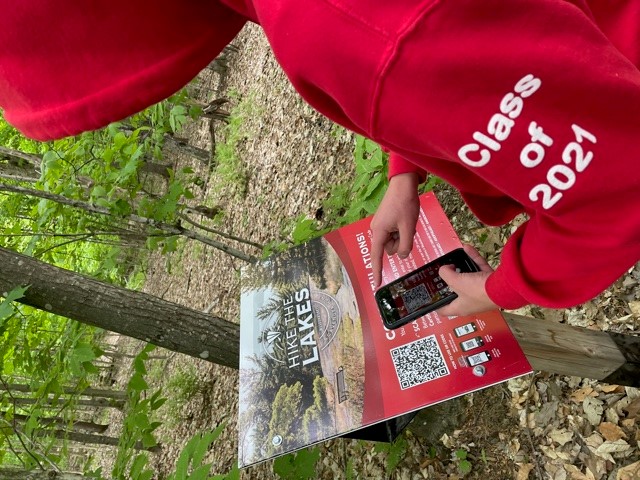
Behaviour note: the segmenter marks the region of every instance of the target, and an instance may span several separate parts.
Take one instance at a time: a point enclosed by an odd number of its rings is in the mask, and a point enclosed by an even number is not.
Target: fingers
[[[412,250],[413,246],[413,238],[415,234],[415,224],[411,225],[407,225],[403,226],[402,230],[398,234],[398,240],[397,253],[399,257],[403,259],[409,256]]]
[[[493,269],[482,255],[472,245],[468,244],[464,244],[463,247],[464,250],[471,259],[477,264],[481,271],[493,271]]]
[[[372,230],[371,260],[372,262],[373,277],[374,287],[376,288],[381,284],[382,278],[382,261],[386,243],[386,232],[381,232],[378,230]]]
[[[407,258],[411,253],[413,246],[413,237],[416,229],[406,228],[403,233],[395,232],[378,233],[374,231],[372,238],[372,245],[371,249],[372,261],[372,266],[375,286],[376,288],[382,283],[382,269],[384,252],[390,256],[396,254],[402,259]]]
[[[372,246],[371,250],[372,258],[373,280],[376,286],[380,285],[382,278],[382,269],[383,257],[385,252],[389,255],[398,254],[401,258],[405,258],[410,254],[413,244],[413,237],[417,220],[419,215],[420,205],[417,188],[419,181],[419,176],[414,173],[397,174],[390,180],[389,187],[371,223],[372,241]]]
[[[455,291],[454,285],[457,283],[457,276],[461,274],[456,272],[455,266],[451,265],[445,265],[439,268],[439,275],[449,286],[449,287]]]
[[[487,296],[485,286],[487,278],[490,276],[493,270],[489,265],[472,247],[468,248],[465,245],[465,250],[473,260],[477,263],[481,270],[480,272],[466,273],[465,272],[459,273],[453,265],[448,265],[442,266],[439,270],[440,276],[458,296],[454,301],[438,310],[438,314],[446,316],[456,316],[467,315],[492,310],[498,308],[496,304]]]

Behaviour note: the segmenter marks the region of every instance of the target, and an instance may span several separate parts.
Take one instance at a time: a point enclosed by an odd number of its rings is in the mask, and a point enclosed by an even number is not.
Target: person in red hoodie
[[[264,0],[137,0],[99,0],[79,6],[70,0],[34,0],[30,2],[5,2],[0,20],[0,104],[7,119],[28,136],[42,140],[72,135],[119,120],[177,91],[211,61],[248,20],[261,25],[277,59],[295,88],[313,107],[337,123],[372,139],[390,151],[390,188],[372,224],[372,248],[377,282],[384,250],[404,256],[411,250],[417,212],[417,184],[428,170],[457,187],[473,212],[486,224],[502,225],[521,212],[529,217],[507,241],[495,272],[473,252],[483,271],[461,275],[444,266],[441,274],[460,297],[441,311],[444,315],[467,314],[497,307],[513,309],[530,303],[557,308],[577,305],[599,294],[640,259],[640,169],[634,165],[640,157],[639,5],[637,1],[567,0],[318,0],[269,2]]]

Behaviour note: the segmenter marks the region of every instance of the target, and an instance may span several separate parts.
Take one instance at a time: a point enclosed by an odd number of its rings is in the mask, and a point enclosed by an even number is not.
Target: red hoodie
[[[174,92],[208,64],[249,18],[261,24],[280,64],[300,94],[315,108],[333,120],[380,143],[392,151],[391,173],[428,170],[455,185],[481,220],[492,225],[502,224],[524,211],[531,217],[507,241],[499,267],[489,278],[486,291],[495,303],[509,309],[532,303],[555,308],[578,304],[596,296],[640,259],[640,169],[632,165],[640,155],[640,124],[635,117],[640,111],[639,2],[536,0],[395,0],[292,0],[243,2],[239,0],[213,1],[127,0],[93,1],[79,8],[70,0],[5,4],[0,22],[0,103],[7,119],[29,136],[44,139],[70,135],[120,119]]]

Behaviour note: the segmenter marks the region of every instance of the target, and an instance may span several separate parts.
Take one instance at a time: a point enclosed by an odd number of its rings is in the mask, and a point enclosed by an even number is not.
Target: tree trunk
[[[118,218],[123,218],[131,222],[143,225],[148,225],[162,231],[168,235],[182,236],[196,240],[218,249],[226,253],[249,263],[255,263],[257,258],[202,235],[197,232],[179,226],[157,221],[153,219],[133,214]],[[81,209],[87,212],[111,217],[115,217],[108,208],[103,207],[79,200],[68,199],[64,196],[34,189],[0,183],[0,191],[22,194],[39,198],[45,199],[76,208]]]
[[[7,180],[29,183],[35,183],[40,177],[35,170],[18,166],[11,163],[0,162],[0,177]]]
[[[144,161],[141,166],[140,170],[145,173],[154,174],[158,175],[166,179],[170,179],[170,175],[169,171],[174,167],[170,164],[163,164],[155,162],[149,157],[145,157]]]
[[[39,156],[7,148],[7,147],[0,146],[0,156],[8,157],[9,160],[19,165],[24,164],[29,165],[31,170],[39,171],[42,161]]]
[[[73,404],[77,406],[82,406],[106,408],[110,407],[122,410],[125,402],[121,400],[116,400],[101,398],[94,398],[89,400],[83,399],[77,399],[73,401]],[[63,405],[69,401],[69,399],[63,398],[39,398],[11,397],[10,402],[16,405],[32,405],[37,403],[41,405],[55,406],[59,406]]]
[[[212,154],[210,151],[188,144],[186,139],[184,139],[170,135],[165,135],[165,147],[171,155],[182,154],[187,154],[207,164],[212,159]]]
[[[59,427],[66,427],[70,425],[74,430],[81,430],[87,432],[99,434],[104,433],[107,429],[109,425],[85,421],[76,421],[70,422],[61,417],[39,417],[38,421],[42,426],[55,425]],[[12,418],[24,424],[29,418],[29,416],[20,414],[11,413]],[[2,412],[5,417],[8,415],[8,412]]]
[[[55,438],[61,439],[65,439],[69,441],[85,444],[90,444],[105,445],[117,447],[119,443],[119,439],[117,437],[113,437],[102,435],[97,435],[74,432],[70,432],[63,430],[56,430],[51,432]],[[151,447],[144,447],[140,441],[139,441],[134,444],[134,449],[139,450],[146,450],[152,452],[158,452],[162,449],[158,445]]]
[[[76,387],[63,386],[62,391],[66,394],[71,394],[81,396],[100,397],[126,400],[127,396],[126,391],[119,390],[99,389],[90,388],[80,389]],[[0,383],[0,391],[34,392],[37,391],[31,385],[23,384],[6,384]]]
[[[19,286],[30,286],[19,302],[107,330],[146,341],[170,350],[175,351],[237,369],[239,365],[239,326],[226,320],[178,305],[147,294],[113,286],[67,270],[62,269],[0,247],[0,292],[8,292]]]
[[[15,468],[0,467],[0,480],[91,480],[90,477],[86,477],[80,474],[65,472],[38,470],[26,470]]]

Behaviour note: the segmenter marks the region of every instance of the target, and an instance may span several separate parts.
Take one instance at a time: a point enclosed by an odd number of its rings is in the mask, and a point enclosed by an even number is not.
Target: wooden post
[[[569,375],[600,380],[607,383],[627,386],[640,387],[640,336],[624,335],[576,327],[547,320],[528,317],[502,312],[507,322],[533,369],[556,374]],[[462,424],[466,405],[460,397],[420,410],[407,428],[414,434],[433,444],[437,444],[442,434],[452,432]]]
[[[550,321],[517,315],[504,312],[504,316],[533,369],[559,374],[578,376],[626,386],[640,387],[640,336],[626,335],[586,329]]]

